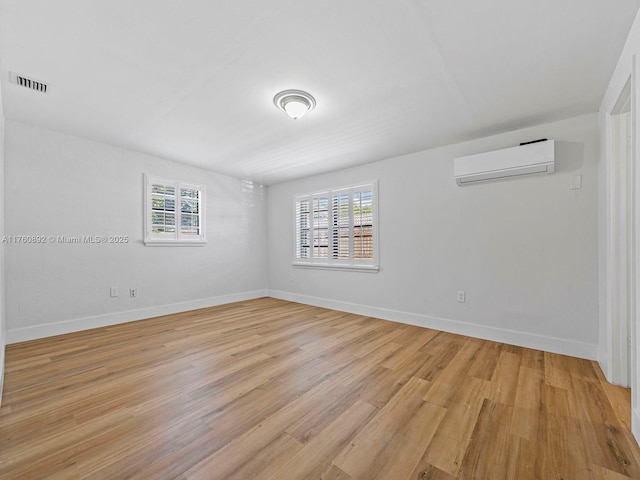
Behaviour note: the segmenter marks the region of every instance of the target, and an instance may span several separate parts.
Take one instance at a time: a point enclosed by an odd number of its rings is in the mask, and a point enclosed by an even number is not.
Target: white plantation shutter
[[[313,244],[312,257],[325,259],[329,257],[329,215],[328,198],[326,197],[313,198],[313,219],[312,223],[313,239]]]
[[[198,238],[201,234],[200,215],[202,196],[202,191],[200,187],[192,185],[180,185],[179,191],[180,207],[180,235],[192,238]]]
[[[373,199],[371,190],[358,191],[353,193],[353,224],[354,228],[353,239],[354,246],[353,250],[354,258],[363,259],[372,257],[373,253]]]
[[[145,175],[145,193],[146,197],[145,212],[145,245],[193,245],[206,243],[204,220],[204,186]]]
[[[174,182],[162,180],[159,179],[153,183],[149,187],[151,191],[151,232],[161,238],[170,238],[176,235],[176,190]]]
[[[295,216],[296,228],[296,257],[300,259],[309,259],[311,255],[310,240],[310,227],[311,223],[310,214],[310,199],[306,199],[296,202],[296,212]]]
[[[350,214],[350,196],[348,192],[335,193],[332,198],[332,224],[333,228],[332,235],[332,258],[337,259],[351,259],[351,234],[352,228]]]
[[[294,201],[295,245],[295,264],[302,265],[327,267],[377,269],[377,243],[376,239],[377,217],[376,190],[378,182],[371,182],[366,184],[346,187],[310,194],[296,196]]]

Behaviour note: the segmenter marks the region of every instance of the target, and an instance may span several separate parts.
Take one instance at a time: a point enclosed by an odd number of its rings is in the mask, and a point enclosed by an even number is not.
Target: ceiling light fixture
[[[295,120],[302,117],[306,113],[314,109],[316,105],[316,102],[313,96],[303,91],[297,90],[285,90],[275,95],[274,100],[273,100],[276,107],[283,111],[291,118]]]

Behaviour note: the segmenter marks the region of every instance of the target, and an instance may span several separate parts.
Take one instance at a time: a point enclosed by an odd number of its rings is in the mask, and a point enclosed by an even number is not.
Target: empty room
[[[0,0],[0,479],[359,480],[529,480],[640,479],[640,120],[640,0],[459,0],[250,1],[238,2],[147,0]]]

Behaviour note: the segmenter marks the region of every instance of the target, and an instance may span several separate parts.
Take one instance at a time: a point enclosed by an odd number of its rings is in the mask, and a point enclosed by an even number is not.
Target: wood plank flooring
[[[265,298],[7,346],[5,388],[0,417],[0,479],[168,479],[361,480],[544,479],[640,479],[640,451],[629,431],[629,391],[607,383],[594,362],[272,299]]]

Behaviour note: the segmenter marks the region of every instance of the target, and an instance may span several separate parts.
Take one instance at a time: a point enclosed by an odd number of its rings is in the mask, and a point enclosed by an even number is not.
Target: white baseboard
[[[596,360],[598,355],[598,349],[597,345],[518,331],[498,328],[419,314],[344,302],[276,290],[269,290],[268,293],[270,297],[363,315],[428,328],[519,346],[592,360]]]
[[[640,408],[634,408],[636,409],[632,409],[632,432],[639,446],[640,444]]]
[[[69,333],[149,318],[203,308],[268,296],[267,290],[257,290],[244,292],[190,301],[119,312],[58,322],[6,330],[6,343],[9,344],[57,335]]]
[[[339,301],[275,290],[256,290],[246,292],[121,312],[7,330],[6,335],[6,343],[8,344],[117,324],[218,305],[268,296],[285,300],[389,320],[504,343],[593,360],[600,360],[602,353],[596,345],[523,332],[480,325],[425,315]]]
[[[600,367],[604,375],[608,382],[612,383],[613,374],[611,370],[611,366],[609,362],[608,353],[600,346],[598,346],[598,355],[597,360]]]

